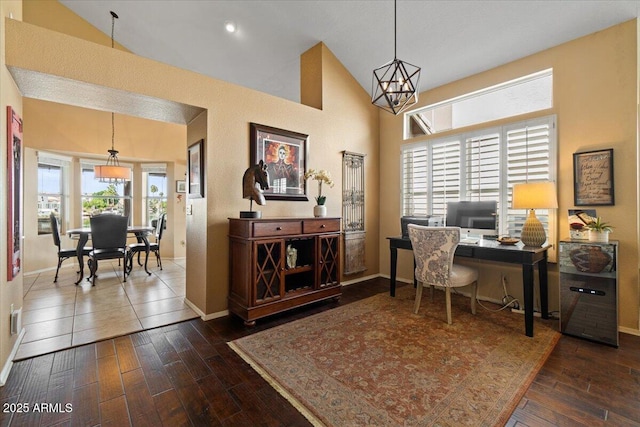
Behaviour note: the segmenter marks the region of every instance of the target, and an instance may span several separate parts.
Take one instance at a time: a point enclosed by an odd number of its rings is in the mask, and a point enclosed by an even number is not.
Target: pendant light
[[[397,4],[397,0],[394,0],[394,60],[378,68],[373,71],[372,94],[372,103],[377,106],[387,111],[396,115],[404,110],[418,101],[418,94],[420,73],[421,69],[419,67],[397,59],[396,50],[397,52],[397,19],[396,14]]]
[[[112,111],[111,116],[111,126],[112,130],[111,143],[111,149],[108,150],[109,156],[105,165],[98,165],[94,166],[94,178],[99,180],[100,182],[113,183],[122,183],[131,179],[131,168],[120,166],[118,158],[118,151],[114,149],[115,131],[114,114]],[[114,48],[114,29],[115,19],[118,19],[118,15],[114,12],[110,11],[112,18],[111,47]]]

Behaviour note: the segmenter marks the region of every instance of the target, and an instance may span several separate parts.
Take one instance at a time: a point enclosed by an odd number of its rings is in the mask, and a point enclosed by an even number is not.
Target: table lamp
[[[527,246],[540,247],[546,240],[546,234],[543,226],[535,214],[535,209],[549,209],[558,207],[557,202],[555,183],[546,181],[547,182],[532,182],[528,183],[514,184],[513,189],[512,209],[529,209],[529,213],[522,230],[521,235],[521,241]]]

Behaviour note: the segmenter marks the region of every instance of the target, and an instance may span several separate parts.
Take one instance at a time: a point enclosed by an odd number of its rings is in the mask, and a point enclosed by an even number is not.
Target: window
[[[68,159],[43,153],[39,153],[38,158],[38,200],[37,205],[38,213],[37,217],[38,225],[37,229],[39,234],[49,234],[52,232],[50,224],[50,214],[53,213],[61,224],[64,223],[65,214],[68,201],[66,186],[66,176],[68,176],[68,171],[69,163]]]
[[[495,200],[498,204],[498,214],[499,234],[519,237],[527,211],[510,209],[513,185],[522,182],[556,180],[556,139],[555,116],[549,116],[503,126],[402,146],[402,214],[407,216],[426,215],[445,217],[447,202],[462,200]],[[555,212],[537,209],[536,214],[545,227],[550,241],[554,241]]]
[[[143,191],[144,205],[143,220],[146,225],[154,225],[163,213],[166,213],[168,192],[166,170],[166,165],[162,164],[155,165],[149,164],[142,165],[143,173]]]
[[[81,191],[82,213],[82,227],[90,227],[89,220],[90,216],[106,213],[111,213],[128,216],[131,225],[132,212],[131,205],[132,181],[116,184],[108,183],[104,183],[94,178],[94,162],[85,160],[81,161]]]
[[[542,71],[445,101],[405,113],[405,139],[423,135],[428,135],[472,125],[551,108],[552,104],[553,80],[553,69],[547,69]]]

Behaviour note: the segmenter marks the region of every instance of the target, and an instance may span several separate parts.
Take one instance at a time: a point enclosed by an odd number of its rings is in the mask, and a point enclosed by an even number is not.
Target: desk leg
[[[79,276],[78,281],[74,283],[77,285],[83,280],[84,274],[84,266],[83,251],[84,247],[88,241],[88,234],[82,233],[79,236],[78,243],[76,248],[79,267]]]
[[[533,338],[534,303],[534,280],[533,265],[527,264],[523,264],[522,268],[523,276],[524,307],[525,327],[526,335]]]
[[[395,297],[396,284],[397,262],[397,248],[391,247],[390,250],[390,294],[391,297]]]
[[[540,291],[541,317],[545,319],[549,319],[548,306],[548,281],[547,266],[547,262],[546,251],[545,253],[545,258],[538,263],[538,271],[540,287]]]

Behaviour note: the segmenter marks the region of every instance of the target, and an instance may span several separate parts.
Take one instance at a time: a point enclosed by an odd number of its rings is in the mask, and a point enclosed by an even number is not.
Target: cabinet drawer
[[[253,237],[262,237],[277,236],[298,234],[302,234],[302,221],[277,221],[275,222],[257,222],[253,224]]]
[[[325,219],[320,218],[318,219],[305,219],[303,222],[303,233],[308,234],[312,233],[316,233],[335,232],[340,231],[340,219]]]

